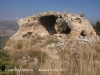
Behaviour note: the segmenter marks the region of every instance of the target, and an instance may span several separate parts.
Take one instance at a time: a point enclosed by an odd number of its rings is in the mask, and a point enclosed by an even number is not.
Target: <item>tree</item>
[[[100,22],[98,21],[97,21],[94,27],[95,30],[98,35],[100,35]]]
[[[97,20],[96,27],[98,30],[99,32],[100,30],[100,22],[98,21]]]

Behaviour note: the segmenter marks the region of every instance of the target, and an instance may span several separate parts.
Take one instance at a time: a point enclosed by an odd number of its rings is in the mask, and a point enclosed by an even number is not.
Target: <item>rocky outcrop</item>
[[[33,72],[23,72],[23,74],[22,75],[45,75],[85,75],[90,75],[94,74],[94,71],[99,71],[99,69],[96,69],[94,65],[98,66],[99,65],[95,64],[95,60],[96,62],[98,61],[94,59],[94,55],[96,50],[94,46],[94,44],[98,41],[100,41],[99,38],[93,28],[89,22],[84,16],[75,14],[71,14],[66,12],[43,12],[41,13],[36,14],[38,15],[31,16],[24,18],[23,18],[18,21],[19,29],[16,34],[13,35],[8,42],[5,48],[6,49],[10,51],[10,56],[14,58],[20,65],[21,68],[28,68],[34,70]],[[48,69],[49,71],[40,71],[40,69],[43,70],[43,69],[46,70]],[[57,70],[55,72],[52,70],[51,69]],[[100,45],[98,44],[97,44],[98,46]],[[99,48],[96,49],[99,50]]]
[[[99,38],[96,35],[96,33],[91,25],[87,19],[85,19],[85,17],[80,15],[67,13],[68,12],[43,12],[39,13],[35,15],[20,19],[18,22],[19,28],[18,32],[11,37],[14,39],[16,38],[16,40],[21,39],[24,37],[34,37],[38,35],[39,36],[44,37],[55,34],[63,34],[70,35],[72,37],[77,37],[75,36],[80,37],[78,36],[83,37],[91,37],[91,36],[95,38]],[[19,36],[21,37],[16,37]]]

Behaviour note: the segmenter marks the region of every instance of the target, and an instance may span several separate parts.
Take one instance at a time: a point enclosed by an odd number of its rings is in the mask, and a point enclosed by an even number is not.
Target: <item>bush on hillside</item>
[[[1,45],[0,48],[0,75],[16,75],[16,72],[14,71],[8,71],[15,68],[16,66],[17,68],[17,66],[14,60],[10,58],[9,53],[8,55],[8,51],[4,50]]]
[[[100,22],[98,20],[94,27],[95,30],[98,35],[100,35]]]

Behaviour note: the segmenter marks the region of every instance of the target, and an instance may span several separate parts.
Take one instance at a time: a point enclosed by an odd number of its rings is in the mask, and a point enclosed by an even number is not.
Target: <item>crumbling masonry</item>
[[[42,12],[40,13],[39,13],[35,15],[24,18],[23,18],[18,21],[19,29],[17,33],[13,35],[14,39],[16,38],[16,39],[20,39],[24,37],[33,37],[37,35],[41,37],[43,37],[56,34],[64,34],[72,36],[89,36],[87,37],[91,36],[89,37],[93,36],[94,38],[98,37],[96,35],[96,33],[91,25],[87,19],[85,19],[85,17],[80,15],[67,13],[68,12]],[[16,37],[17,35],[17,38]]]

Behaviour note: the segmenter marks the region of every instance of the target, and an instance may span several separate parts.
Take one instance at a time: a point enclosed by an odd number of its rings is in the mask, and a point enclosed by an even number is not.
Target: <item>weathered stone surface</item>
[[[65,74],[60,73],[62,74],[60,75],[74,75],[74,74],[70,74],[72,71],[72,68],[74,73],[74,70],[76,75],[77,72],[77,74],[80,73],[80,69],[86,64],[85,66],[90,69],[92,73],[93,68],[90,68],[91,65],[90,62],[94,63],[93,55],[95,51],[94,46],[97,41],[100,41],[98,36],[87,19],[80,15],[67,13],[68,12],[43,12],[32,16],[20,19],[18,22],[19,26],[19,29],[16,34],[14,34],[8,42],[5,48],[6,49],[11,51],[13,57],[17,59],[21,64],[23,68],[31,68],[35,70],[38,70],[39,68],[44,67],[44,68],[49,65],[50,68],[62,66],[59,68],[68,68],[68,70],[71,70],[68,74],[67,70]],[[35,71],[30,74],[31,75],[40,75],[36,73],[35,72]],[[55,61],[55,60],[59,61],[60,64],[57,65],[57,63],[53,64]],[[86,70],[87,69],[82,69],[82,71],[85,70],[84,73]],[[76,66],[79,65],[82,64],[83,66]],[[25,74],[21,74],[23,75],[27,75],[26,72]],[[75,69],[77,69],[77,71],[75,71]],[[51,74],[54,75],[56,74]],[[20,57],[19,59],[19,55]],[[30,73],[29,71],[28,73]],[[87,71],[86,73],[88,73]],[[46,74],[48,75],[48,73]],[[43,60],[45,61],[42,61]],[[41,65],[42,63],[42,66]],[[74,67],[71,67],[72,66]]]
[[[20,39],[21,39],[27,35],[28,34],[31,36],[29,37],[33,37],[37,35],[42,37],[46,36],[45,37],[52,34],[60,34],[64,33],[64,34],[72,36],[70,37],[75,37],[75,36],[79,37],[81,34],[82,38],[84,36],[89,37],[93,36],[94,38],[98,37],[96,35],[96,33],[91,25],[87,19],[86,19],[82,16],[76,14],[72,14],[65,12],[52,12],[48,11],[50,12],[42,12],[32,16],[29,16],[25,18],[23,18],[18,21],[19,29],[20,32],[18,32],[13,36],[11,37],[14,38],[15,38],[15,35],[19,35],[18,36],[20,35]]]

